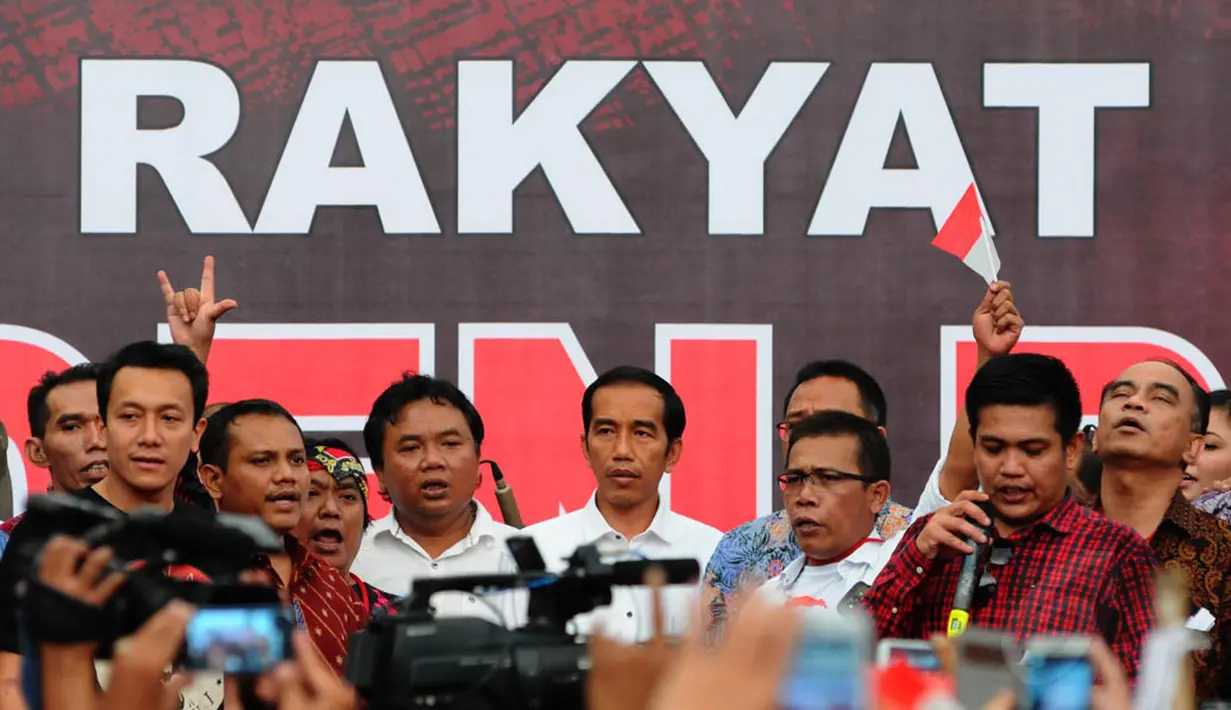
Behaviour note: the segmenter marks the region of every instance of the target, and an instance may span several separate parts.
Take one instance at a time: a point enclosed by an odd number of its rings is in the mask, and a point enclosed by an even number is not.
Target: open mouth
[[[815,521],[807,519],[798,519],[793,521],[792,526],[797,533],[802,533],[806,534],[820,530],[822,526]]]
[[[278,492],[268,497],[267,501],[274,503],[279,510],[288,510],[297,507],[301,501],[301,497],[297,491],[291,490],[287,490]]]
[[[1193,476],[1189,474],[1185,473],[1182,478],[1181,485],[1183,487],[1188,487],[1197,483],[1197,479]]]
[[[109,467],[106,461],[92,463],[81,470],[84,477],[91,482],[97,482],[105,478],[109,471]]]
[[[1116,426],[1116,430],[1131,430],[1144,431],[1144,425],[1137,419],[1133,417],[1125,417],[1118,422]]]
[[[442,479],[429,479],[422,482],[420,486],[420,491],[424,498],[429,499],[440,499],[446,497],[449,490],[449,486],[448,482]]]
[[[341,546],[343,541],[343,537],[340,531],[332,529],[326,529],[317,532],[311,536],[311,540],[318,551],[327,553],[336,552]]]
[[[1032,494],[1032,490],[1028,488],[1016,487],[1005,487],[998,490],[998,497],[1008,503],[1016,503],[1024,501]]]

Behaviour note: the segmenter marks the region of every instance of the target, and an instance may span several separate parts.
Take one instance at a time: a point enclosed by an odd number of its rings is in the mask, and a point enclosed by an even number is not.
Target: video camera
[[[33,496],[22,524],[35,532],[21,549],[7,552],[25,556],[30,561],[29,572],[19,591],[24,617],[36,637],[67,642],[98,642],[98,658],[110,658],[112,642],[136,631],[155,613],[175,598],[197,605],[279,604],[276,589],[239,583],[239,574],[253,567],[253,558],[259,554],[275,554],[285,550],[285,542],[258,517],[230,515],[173,516],[150,508],[127,514],[68,495]],[[109,546],[117,553],[109,568],[128,575],[123,586],[101,610],[88,609],[40,583],[37,573],[42,549],[53,534],[70,534],[93,548]]]
[[[410,593],[396,615],[375,619],[364,632],[351,637],[346,676],[373,710],[396,710],[425,707],[460,710],[570,710],[584,707],[585,676],[590,664],[586,645],[566,628],[574,616],[611,603],[613,586],[640,586],[649,567],[662,567],[668,584],[686,584],[698,579],[700,568],[694,559],[641,560],[605,562],[595,545],[583,546],[574,551],[564,572],[549,574],[535,543],[528,537],[515,537],[506,541],[520,570],[518,574],[465,576],[415,580]],[[529,590],[528,623],[513,631],[479,618],[435,618],[428,605],[433,594],[444,591],[488,592],[520,589]]]

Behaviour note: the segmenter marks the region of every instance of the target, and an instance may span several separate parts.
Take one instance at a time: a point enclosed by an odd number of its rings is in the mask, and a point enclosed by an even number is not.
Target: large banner
[[[453,377],[476,400],[490,432],[483,456],[500,460],[530,522],[580,506],[594,485],[579,449],[581,392],[596,373],[620,363],[653,367],[677,385],[689,411],[684,459],[664,486],[671,508],[725,529],[772,508],[781,401],[797,368],[810,359],[843,357],[867,366],[887,390],[897,500],[910,504],[943,447],[975,358],[968,322],[984,288],[977,277],[928,242],[969,183],[975,180],[1028,327],[1020,347],[1063,355],[1079,376],[1090,416],[1100,386],[1133,359],[1162,354],[1186,363],[1210,387],[1222,386],[1231,341],[1221,316],[1231,297],[1225,225],[1231,224],[1231,101],[1223,96],[1231,21],[1213,1],[998,3],[819,2],[711,0],[420,0],[404,3],[179,0],[25,0],[0,5],[0,259],[0,415],[17,445],[28,435],[24,396],[42,370],[102,358],[125,341],[167,337],[155,272],[192,286],[205,253],[217,257],[219,295],[241,303],[220,327],[210,365],[214,401],[261,395],[282,401],[313,431],[356,436],[376,393],[405,369]],[[9,454],[16,500],[47,485],[15,445]]]

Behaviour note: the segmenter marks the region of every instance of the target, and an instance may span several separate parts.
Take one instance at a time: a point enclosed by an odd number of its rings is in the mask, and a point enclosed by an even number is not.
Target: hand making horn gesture
[[[205,256],[199,289],[190,288],[177,293],[165,272],[159,271],[158,276],[167,312],[167,319],[173,342],[189,347],[204,364],[207,359],[214,335],[217,320],[226,313],[238,307],[238,303],[232,299],[215,301],[215,277],[214,260],[212,256]]]

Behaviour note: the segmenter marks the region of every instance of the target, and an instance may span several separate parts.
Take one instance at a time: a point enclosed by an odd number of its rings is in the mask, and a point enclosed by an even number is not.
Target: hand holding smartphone
[[[1095,674],[1091,660],[1091,638],[1086,636],[1048,636],[1032,638],[1027,645],[1027,649],[1022,661],[1026,676],[1022,706],[1023,710],[1091,710]]]
[[[185,641],[186,647],[183,667],[187,670],[220,672],[229,675],[261,675],[276,665],[293,657],[292,638],[295,623],[288,609],[282,605],[266,604],[238,606],[210,606],[200,607],[188,626]]]
[[[798,608],[803,629],[798,642],[788,675],[779,694],[780,707],[784,710],[870,710],[869,670],[874,629],[866,614],[861,612],[844,615],[806,608]]]

